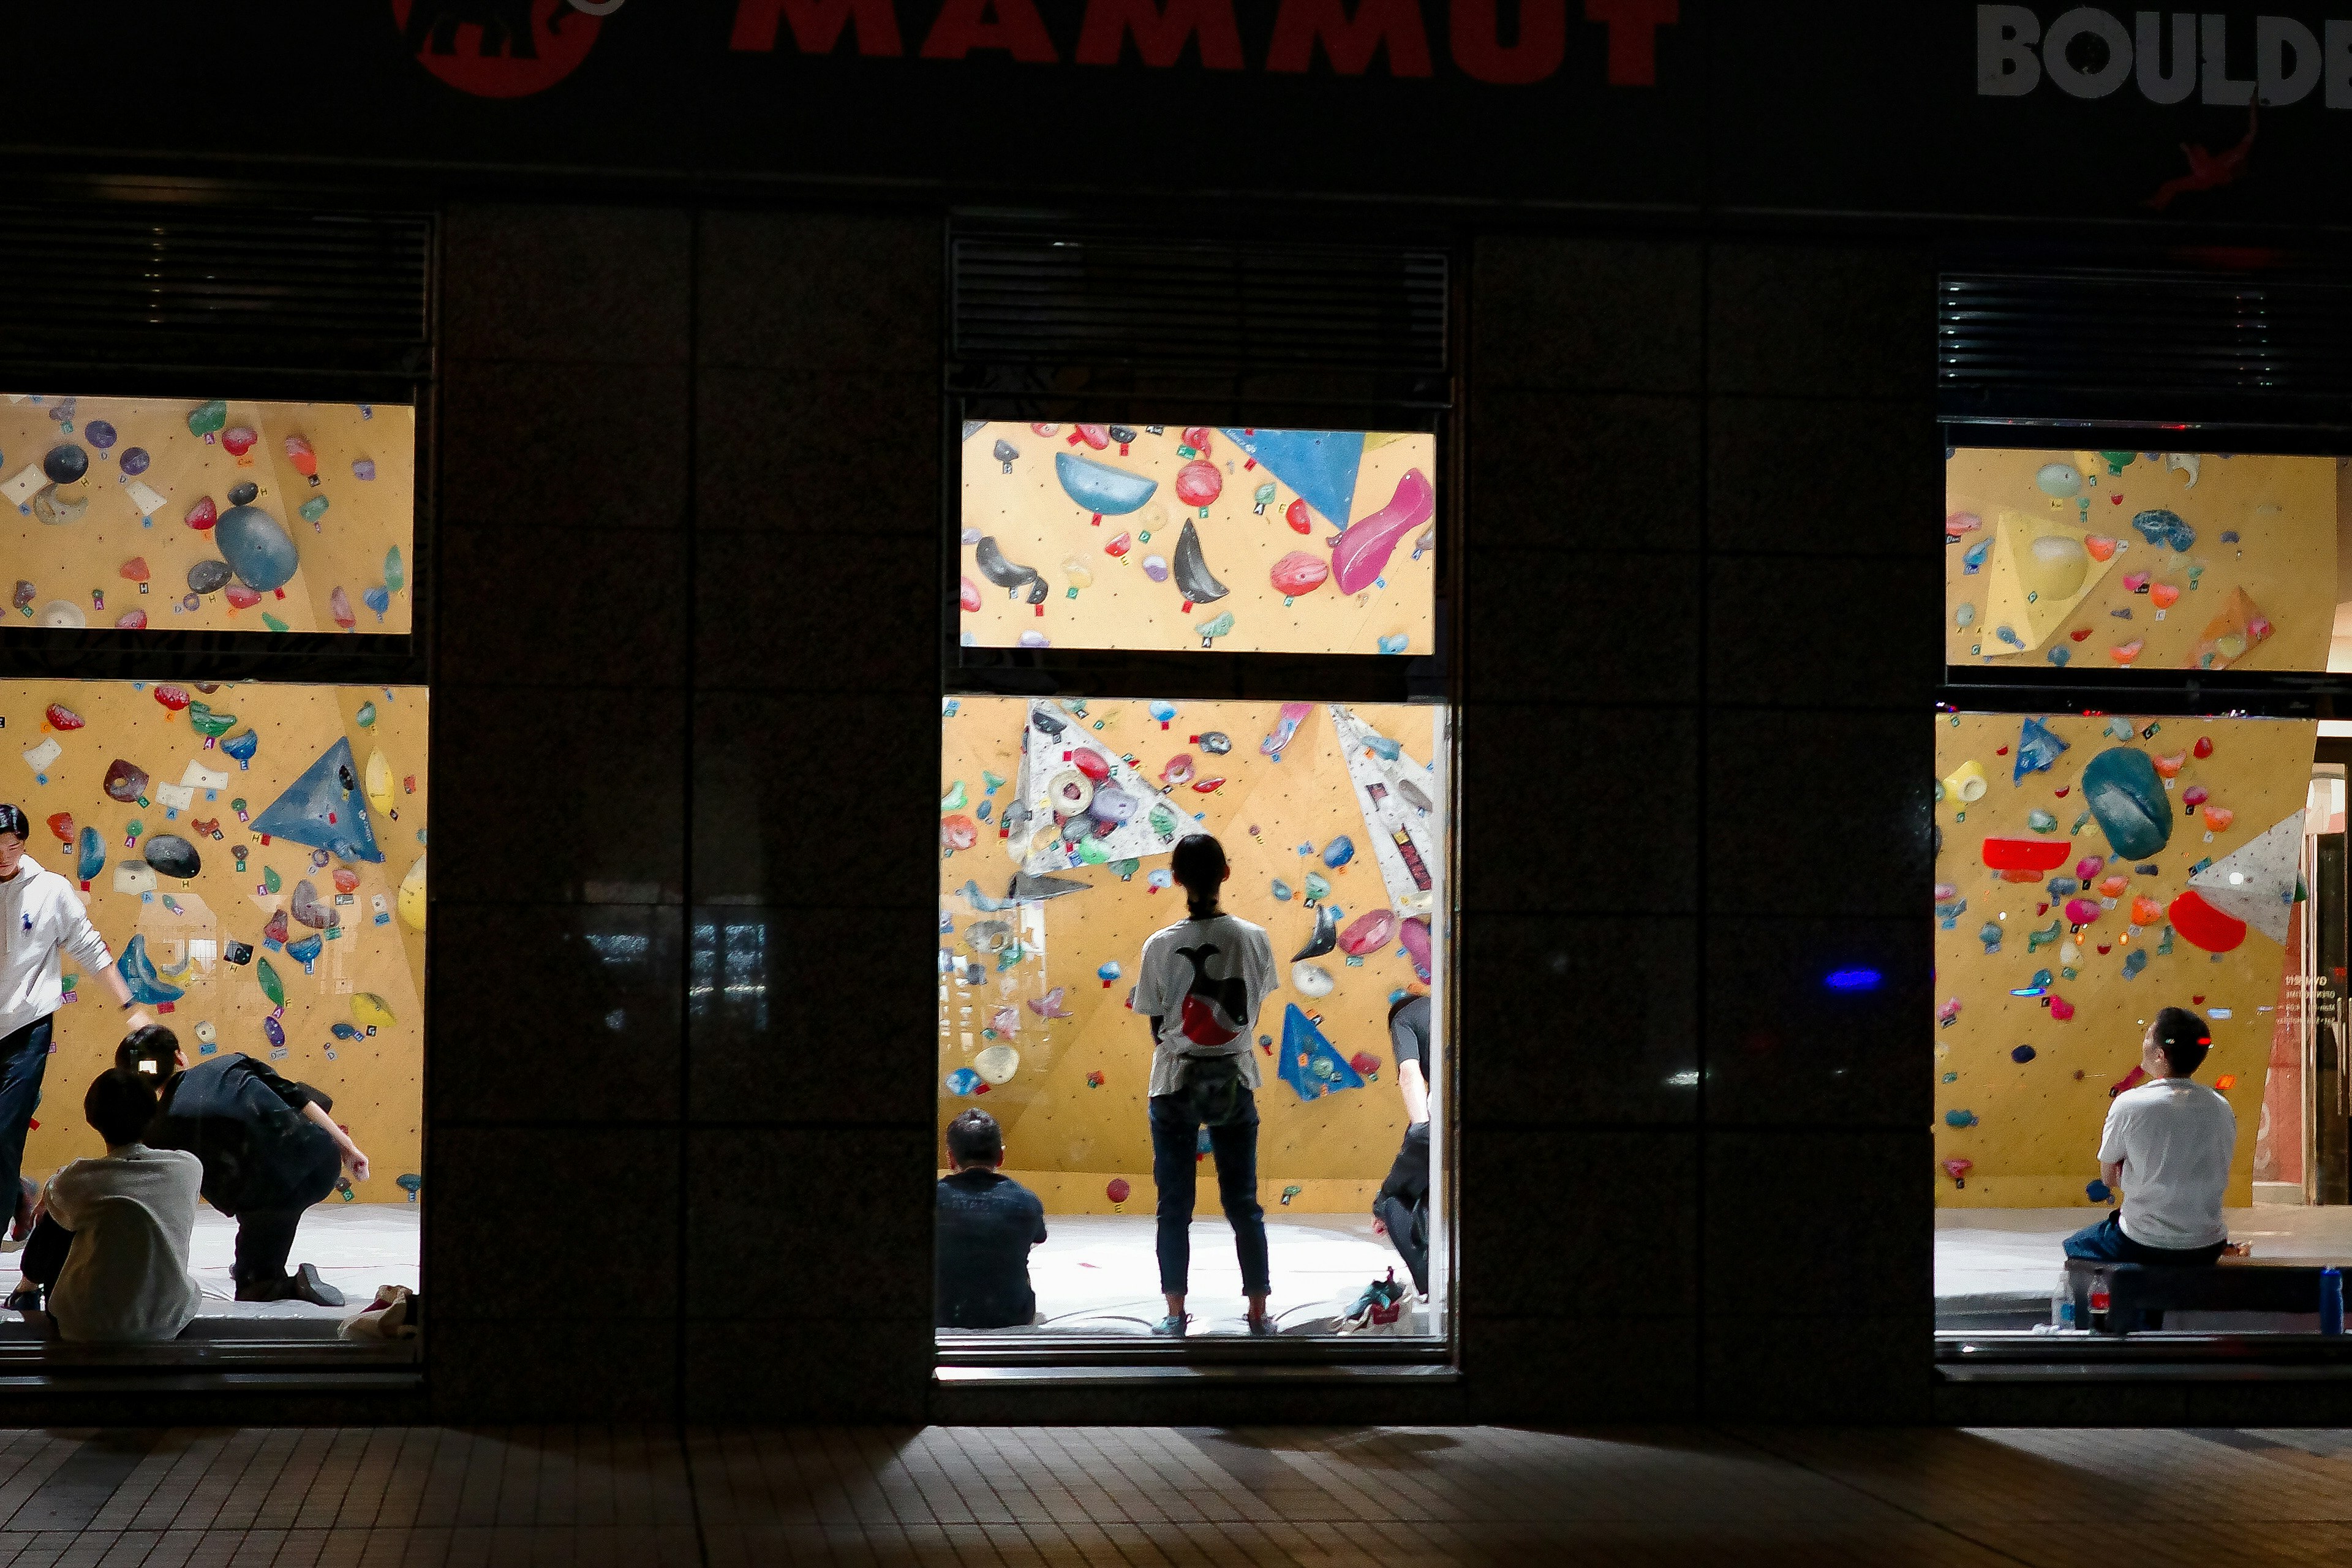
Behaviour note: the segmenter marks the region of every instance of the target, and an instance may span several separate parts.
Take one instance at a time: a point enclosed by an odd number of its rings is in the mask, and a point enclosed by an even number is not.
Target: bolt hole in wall
[[[1271,1324],[1283,1336],[1438,1333],[1444,1319],[1442,1016],[1448,713],[1438,705],[966,696],[943,703],[938,983],[942,1177],[950,1124],[978,1109],[1002,1127],[1004,1172],[1040,1199],[1048,1237],[1027,1259],[1034,1310],[988,1325],[943,1321],[942,1332],[1145,1334],[1167,1314],[1157,1253],[1150,1023],[1132,1007],[1145,940],[1187,916],[1171,855],[1189,833],[1214,836],[1231,862],[1222,908],[1269,933],[1275,989],[1242,1032],[1257,1075],[1255,1195],[1266,1218]],[[1426,654],[1433,643],[1433,437],[1413,434],[971,422],[964,430],[961,620],[965,646]],[[1181,1179],[1197,1183],[1186,1305],[1193,1335],[1247,1332],[1242,1266],[1221,1205],[1208,1130],[1188,1138]],[[944,1303],[967,1257],[944,1198],[940,1241]],[[1427,1058],[1401,1071],[1391,1019],[1402,1007],[1406,1031],[1426,1017]],[[1402,1250],[1373,1211],[1384,1190],[1402,1201],[1381,1208],[1407,1240]],[[1428,1293],[1416,1290],[1408,1255],[1424,1249]]]
[[[2016,709],[1937,714],[1935,1074],[1938,1325],[1945,1330],[2085,1332],[2072,1284],[2061,1292],[2063,1237],[2118,1206],[2097,1156],[2111,1106],[2146,1081],[2139,1042],[2160,1007],[2189,1008],[2209,1023],[2211,1052],[2193,1076],[2226,1100],[2236,1127],[2222,1202],[2231,1244],[2217,1278],[2181,1284],[2188,1305],[2143,1321],[2169,1331],[2315,1331],[2329,1267],[2352,1265],[2352,1206],[2345,1206],[2346,1110],[2338,1052],[2344,957],[2343,766],[2324,759],[2334,721],[2033,710],[2023,688]],[[2352,669],[2352,542],[2346,541],[2347,464],[2333,457],[1959,447],[1948,452],[1947,664],[2061,671],[2308,672]]]

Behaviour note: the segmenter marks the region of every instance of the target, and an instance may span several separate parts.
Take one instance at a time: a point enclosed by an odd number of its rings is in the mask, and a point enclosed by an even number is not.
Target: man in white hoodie
[[[61,1004],[60,955],[69,952],[86,972],[97,976],[125,1016],[126,1033],[152,1022],[143,1008],[137,1007],[106,943],[89,921],[84,906],[68,879],[40,868],[26,852],[30,829],[25,812],[14,805],[0,804],[0,1203],[14,1206],[7,1246],[21,1245],[32,1229],[36,1192],[22,1177],[22,1160],[30,1121],[37,1101],[50,1048],[52,1016]]]

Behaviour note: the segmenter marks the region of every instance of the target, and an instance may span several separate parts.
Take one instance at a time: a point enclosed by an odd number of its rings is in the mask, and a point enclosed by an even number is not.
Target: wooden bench
[[[2235,1312],[2315,1315],[2318,1314],[2322,1266],[2275,1264],[2226,1258],[2206,1268],[2157,1266],[2067,1258],[2065,1270],[2077,1328],[2094,1326],[2093,1297],[2103,1293],[2107,1299],[2104,1331],[2116,1334],[2162,1328],[2167,1311]]]

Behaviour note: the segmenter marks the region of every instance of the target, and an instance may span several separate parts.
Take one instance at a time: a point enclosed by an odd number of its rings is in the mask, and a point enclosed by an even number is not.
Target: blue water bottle
[[[2338,1268],[2331,1267],[2322,1270],[2320,1278],[2319,1304],[2320,1330],[2323,1334],[2340,1335],[2344,1332],[2344,1300],[2342,1273]]]

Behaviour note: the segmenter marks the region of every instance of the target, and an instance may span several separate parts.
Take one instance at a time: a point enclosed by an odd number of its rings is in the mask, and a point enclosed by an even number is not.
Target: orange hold
[[[2099,890],[2103,896],[2112,898],[2118,897],[2126,890],[2129,884],[2129,878],[2118,875],[2104,879],[2099,885]]]
[[[2168,608],[2179,600],[2182,591],[2179,586],[2159,583],[2151,584],[2149,591],[2149,599],[2158,608]]]
[[[340,893],[351,893],[356,890],[360,881],[357,874],[347,868],[338,866],[333,869],[332,878],[335,888]]]
[[[2001,870],[1999,874],[2000,880],[2017,883],[2033,883],[2042,880],[2042,872],[2029,868],[2011,868]]]
[[[2110,650],[2111,657],[2117,664],[2129,665],[2144,651],[2144,639],[2136,639],[2129,643],[2112,647]]]
[[[2152,762],[2155,771],[2162,777],[2168,779],[2178,776],[2189,755],[2184,752],[2153,758]]]
[[[149,568],[143,557],[134,556],[123,563],[119,569],[119,575],[131,582],[143,584],[150,581]]]
[[[2218,1091],[2226,1092],[2234,1088],[2237,1080],[2236,1074],[2223,1074],[2214,1079],[2214,1087]]]
[[[2234,810],[2208,805],[2201,809],[2201,816],[2209,830],[2219,832],[2229,827],[2234,819]]]
[[[2104,563],[2111,559],[2116,551],[2118,541],[2112,537],[2093,534],[2085,536],[2083,542],[2085,550],[2094,560]]]
[[[2164,918],[2164,907],[2156,900],[2146,897],[2135,897],[2130,907],[2130,922],[2137,927],[2157,924]]]

